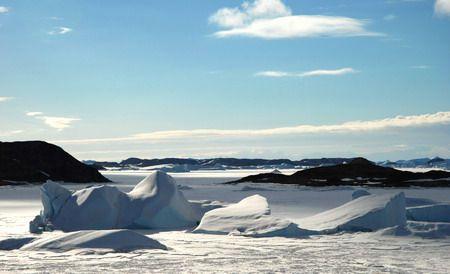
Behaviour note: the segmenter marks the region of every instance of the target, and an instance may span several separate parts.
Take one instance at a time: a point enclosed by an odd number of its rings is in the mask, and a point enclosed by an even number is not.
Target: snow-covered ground
[[[450,273],[450,238],[426,239],[415,237],[383,236],[384,233],[347,233],[298,239],[281,237],[253,238],[234,236],[186,233],[182,231],[154,231],[144,230],[139,232],[146,234],[169,248],[169,250],[150,249],[133,251],[126,253],[112,253],[102,254],[81,252],[75,249],[67,252],[37,251],[0,251],[0,272],[52,272],[56,273],[69,272],[156,272],[160,273],[187,272],[359,272],[401,272]],[[352,200],[352,194],[355,188],[343,187],[316,188],[267,184],[263,185],[254,184],[224,185],[219,183],[248,175],[263,172],[259,170],[233,170],[231,171],[203,171],[171,174],[182,187],[184,195],[188,200],[219,200],[231,203],[238,202],[244,198],[256,194],[266,197],[271,209],[272,216],[289,220],[301,224],[302,219],[344,204]],[[0,239],[16,237],[28,237],[28,223],[41,209],[39,187],[0,187]],[[450,188],[377,189],[373,187],[370,192],[376,194],[404,192],[407,197],[424,198],[442,202],[450,200]],[[112,184],[128,192],[150,172],[122,172],[114,171],[103,173],[117,183]],[[69,189],[79,189],[86,186],[65,184]],[[62,232],[50,232],[55,235]]]

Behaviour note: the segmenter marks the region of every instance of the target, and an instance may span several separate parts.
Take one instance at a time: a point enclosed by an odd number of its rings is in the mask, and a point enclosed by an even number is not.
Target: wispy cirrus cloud
[[[49,35],[61,35],[66,34],[73,31],[71,28],[65,27],[57,27],[55,28],[51,31],[48,32]]]
[[[9,8],[4,6],[0,6],[0,14],[3,13],[7,13],[11,10]]]
[[[52,142],[62,144],[83,144],[138,141],[159,141],[182,140],[204,138],[208,139],[213,138],[247,138],[252,137],[256,138],[261,137],[292,135],[319,134],[336,134],[360,132],[368,132],[384,130],[395,128],[409,128],[439,125],[446,125],[450,124],[450,111],[446,112],[440,112],[428,114],[405,116],[398,116],[390,118],[376,120],[362,121],[351,121],[339,124],[323,125],[301,125],[290,127],[284,127],[264,129],[200,129],[184,130],[158,131],[146,133],[141,133],[128,136],[107,138],[68,140],[56,140]]]
[[[434,10],[437,15],[442,16],[450,16],[450,0],[436,0],[434,7]]]
[[[13,99],[13,97],[8,97],[0,96],[0,102],[3,102],[8,101]]]
[[[35,116],[39,116],[43,115],[43,112],[27,112],[26,115],[29,116],[33,116],[31,117]]]
[[[291,9],[284,4],[281,0],[256,0],[252,2],[245,2],[238,7],[228,8],[230,7],[222,8],[209,17],[209,22],[214,24],[223,29],[214,33],[215,37],[222,38],[236,36],[257,37],[255,38],[272,39],[300,38],[311,37],[340,37],[363,36],[379,36],[383,34],[370,31],[365,28],[370,21],[340,16],[308,15],[293,15]]]
[[[58,129],[56,130],[61,131],[67,128],[71,127],[73,122],[81,120],[82,119],[76,118],[67,117],[47,116],[43,114],[45,113],[37,111],[32,111],[34,112],[27,112],[25,113],[27,116],[34,117],[37,119],[44,121],[45,124],[50,127],[53,128]]]
[[[328,70],[315,70],[304,72],[298,73],[294,72],[278,71],[264,71],[258,72],[254,74],[255,76],[264,77],[280,78],[283,77],[303,77],[326,76],[339,76],[347,74],[358,73],[359,71],[352,68],[340,68],[342,69]]]

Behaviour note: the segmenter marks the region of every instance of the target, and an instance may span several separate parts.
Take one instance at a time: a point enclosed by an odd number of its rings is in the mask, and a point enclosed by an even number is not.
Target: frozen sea
[[[450,238],[438,239],[424,239],[416,237],[403,237],[381,236],[375,233],[354,233],[326,236],[316,236],[306,239],[290,239],[278,237],[268,238],[249,238],[245,237],[193,234],[182,231],[161,231],[139,230],[171,248],[167,251],[155,250],[143,250],[125,253],[90,254],[80,251],[73,251],[60,253],[43,251],[0,251],[0,272],[43,273],[109,273],[113,272],[130,273],[140,272],[173,273],[177,272],[198,273],[224,272],[229,273],[247,272],[334,273],[450,273]],[[351,200],[351,194],[357,188],[347,187],[317,188],[268,184],[252,184],[224,185],[220,183],[252,174],[263,172],[263,170],[230,170],[228,171],[199,171],[187,173],[172,173],[187,199],[192,200],[217,200],[232,203],[254,194],[259,194],[267,198],[272,210],[272,215],[289,219],[300,224],[303,218],[343,204]],[[41,209],[39,187],[35,186],[0,187],[0,239],[29,236],[28,223]],[[439,201],[450,201],[450,188],[414,188],[404,189],[382,188],[370,188],[371,193],[404,192],[408,197],[427,198]],[[142,171],[110,171],[103,174],[115,182],[111,184],[125,191],[130,190],[149,173]],[[84,185],[64,184],[73,190],[85,187]],[[292,173],[296,170],[284,170],[283,173]],[[40,236],[45,237],[47,232]]]

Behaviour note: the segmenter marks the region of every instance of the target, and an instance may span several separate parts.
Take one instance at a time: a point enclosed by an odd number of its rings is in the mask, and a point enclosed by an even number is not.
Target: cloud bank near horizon
[[[256,138],[289,135],[324,134],[360,133],[384,130],[396,128],[413,128],[437,125],[445,125],[450,124],[450,111],[427,114],[404,116],[399,116],[383,119],[364,121],[351,121],[339,124],[323,125],[301,125],[289,127],[284,127],[264,129],[200,129],[182,130],[160,131],[142,133],[121,137],[85,139],[63,140],[53,140],[58,144],[87,144],[98,143],[121,142],[146,141],[155,141],[160,142],[174,140],[200,138]]]

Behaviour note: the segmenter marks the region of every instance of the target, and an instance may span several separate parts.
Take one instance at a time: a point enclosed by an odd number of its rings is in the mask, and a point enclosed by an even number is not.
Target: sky
[[[41,140],[57,144],[79,159],[119,160],[134,156],[143,158],[178,157],[208,158],[213,157],[279,158],[345,157],[362,156],[374,160],[391,160],[438,156],[450,158],[450,0],[377,0],[365,1],[331,0],[168,1],[39,0],[0,0],[0,141]]]

